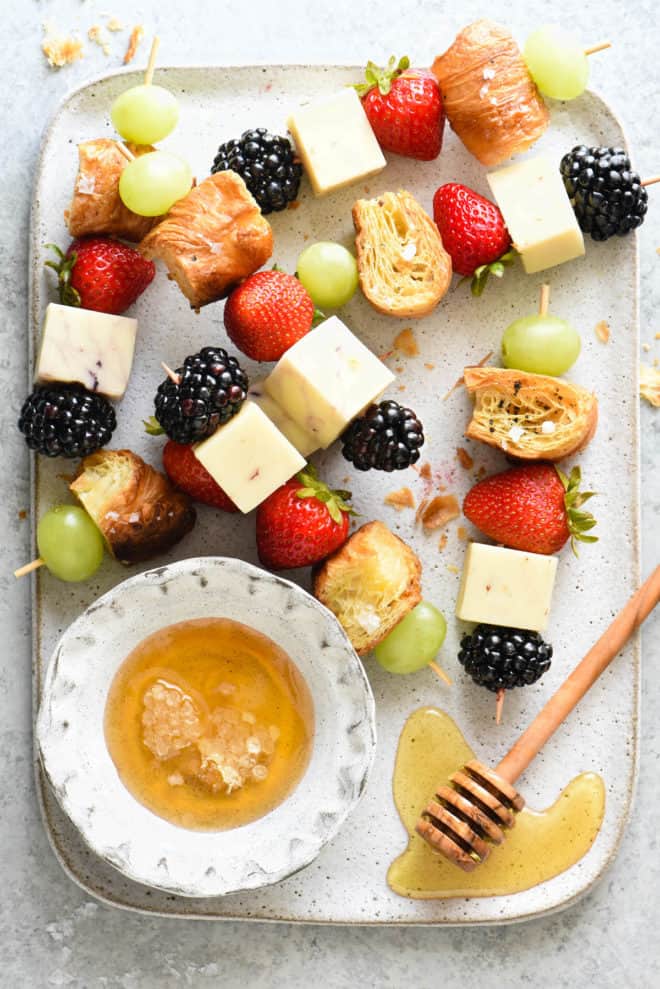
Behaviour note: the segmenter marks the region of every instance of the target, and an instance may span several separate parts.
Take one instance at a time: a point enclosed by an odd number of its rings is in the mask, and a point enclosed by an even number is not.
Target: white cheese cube
[[[298,451],[303,457],[308,457],[320,447],[316,439],[304,431],[275,401],[265,390],[263,381],[258,381],[251,384],[248,391],[249,398],[258,405],[271,421]]]
[[[491,545],[472,543],[467,549],[456,611],[457,617],[465,621],[494,624],[535,631],[543,631],[548,623],[557,565],[557,557],[528,553]]]
[[[285,353],[264,383],[265,390],[299,427],[312,436],[320,447],[328,448],[354,418],[379,397],[394,380],[394,375],[368,348],[364,346],[338,318],[333,316],[303,337]]]
[[[542,155],[509,166],[487,176],[490,187],[501,211],[515,247],[520,253],[526,273],[538,272],[584,255],[584,239],[562,181],[558,167]]]
[[[127,387],[133,360],[137,328],[137,319],[51,303],[47,308],[43,325],[40,349],[35,368],[35,380],[42,385],[51,382],[78,383],[91,392],[97,392],[113,399],[121,399]]]
[[[207,439],[199,443],[194,449],[195,456],[242,512],[247,513],[256,507],[274,491],[304,467],[306,462],[301,455],[254,402],[247,400],[236,415]]]
[[[289,119],[287,125],[294,139],[297,151],[302,159],[316,196],[326,194],[379,173],[385,167],[386,162],[358,95],[354,88],[349,87],[316,103],[299,108]]]

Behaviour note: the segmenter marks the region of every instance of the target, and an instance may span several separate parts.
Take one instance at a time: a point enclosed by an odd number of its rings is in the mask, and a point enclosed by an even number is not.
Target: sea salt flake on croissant
[[[435,59],[432,70],[438,80],[446,114],[452,128],[471,153],[484,165],[494,166],[526,150],[542,136],[549,123],[549,113],[530,75],[519,48],[511,34],[499,25],[484,19],[469,25],[459,33],[449,49]]]
[[[556,461],[582,450],[590,441],[595,433],[598,417],[598,405],[596,397],[585,388],[557,378],[513,370],[488,367],[467,367],[464,373],[465,385],[474,402],[473,416],[465,435],[501,449],[508,454],[522,460],[537,460]]]

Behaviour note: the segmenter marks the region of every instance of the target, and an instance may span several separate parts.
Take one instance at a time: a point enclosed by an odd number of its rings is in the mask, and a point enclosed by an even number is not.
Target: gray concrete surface
[[[636,809],[618,859],[596,890],[569,911],[519,926],[468,930],[329,928],[183,922],[142,918],[94,904],[63,875],[49,848],[38,814],[31,769],[29,586],[15,583],[10,571],[28,556],[28,523],[20,517],[28,505],[28,461],[14,424],[26,383],[25,356],[28,218],[32,178],[43,126],[67,89],[118,64],[127,33],[115,35],[110,58],[88,42],[85,60],[59,72],[48,70],[40,50],[43,20],[51,20],[66,33],[78,25],[83,34],[106,13],[161,35],[163,61],[174,64],[308,61],[357,63],[407,51],[417,63],[428,61],[459,26],[486,14],[511,25],[519,38],[549,18],[572,23],[587,44],[611,38],[615,49],[594,61],[592,81],[626,121],[637,165],[643,175],[660,171],[657,105],[660,88],[656,5],[647,0],[587,0],[581,4],[465,0],[460,6],[421,0],[341,0],[315,5],[283,0],[203,2],[104,0],[1,0],[2,123],[0,219],[0,379],[1,497],[6,519],[0,571],[2,644],[0,655],[0,987],[11,989],[58,986],[163,989],[185,986],[297,987],[320,982],[329,987],[459,986],[489,982],[510,987],[629,986],[642,989],[660,984],[657,811],[659,795],[660,623],[657,618],[645,630],[641,769]],[[660,356],[660,277],[660,192],[651,192],[651,215],[641,231],[641,338],[652,347],[645,360]],[[644,574],[660,559],[660,411],[643,407]]]

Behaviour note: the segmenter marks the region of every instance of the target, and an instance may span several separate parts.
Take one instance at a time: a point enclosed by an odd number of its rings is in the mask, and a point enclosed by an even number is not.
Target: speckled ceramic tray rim
[[[259,922],[286,922],[370,926],[408,925],[423,926],[483,926],[514,923],[561,911],[585,896],[602,877],[616,856],[631,812],[635,794],[639,759],[640,675],[641,650],[639,634],[633,642],[633,688],[636,708],[630,729],[630,743],[632,747],[632,771],[626,786],[626,807],[621,815],[616,841],[598,874],[578,892],[549,908],[487,920],[414,919],[359,921],[301,919],[295,916],[261,916],[247,917],[225,913],[215,915],[195,912],[184,898],[170,897],[171,907],[160,909],[147,909],[130,901],[108,896],[83,879],[79,865],[63,846],[49,814],[45,794],[47,784],[35,749],[34,764],[38,800],[47,835],[53,851],[66,874],[87,893],[109,905],[142,914],[208,920],[253,920]],[[134,69],[122,69],[94,77],[84,84],[71,90],[61,101],[43,135],[42,150],[35,175],[30,224],[29,281],[29,313],[28,352],[29,368],[33,366],[35,347],[39,329],[38,303],[34,289],[35,260],[39,251],[37,218],[39,210],[38,196],[48,138],[71,101],[83,91],[115,76],[136,74]],[[33,723],[36,718],[44,669],[48,658],[42,655],[39,630],[40,600],[37,581],[32,581],[33,703]],[[632,537],[634,564],[634,580],[638,585],[640,577],[640,463],[639,414],[635,411],[633,437],[635,476],[635,496],[632,511],[634,530]],[[639,342],[639,273],[637,235],[635,241],[633,280],[635,285],[634,306],[631,321],[634,327],[636,350]],[[33,455],[30,466],[31,488],[31,520],[33,547],[36,551],[36,497],[39,461]],[[257,71],[265,70],[322,68],[327,71],[342,70],[346,66],[310,65],[258,65],[252,67]],[[170,70],[179,72],[215,69],[232,70],[233,66],[204,65],[158,67],[164,76]],[[624,133],[625,129],[617,116],[605,101],[597,97]],[[246,66],[235,67],[245,70]]]

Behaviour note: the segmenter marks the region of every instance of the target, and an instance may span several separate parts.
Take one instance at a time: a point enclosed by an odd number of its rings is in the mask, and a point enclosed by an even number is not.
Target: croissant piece
[[[438,228],[410,193],[403,190],[396,193],[388,192],[372,200],[357,200],[352,211],[354,225],[357,232],[356,245],[360,283],[366,298],[380,312],[404,318],[422,317],[432,311],[448,290],[452,273],[451,258],[444,249]]]
[[[507,30],[488,20],[479,20],[462,30],[447,51],[435,59],[432,70],[439,82],[445,111],[452,128],[471,153],[485,166],[497,165],[514,155],[525,151],[542,136],[549,123],[549,113],[530,75],[519,48],[512,36]]]
[[[357,530],[342,547],[321,564],[314,576],[313,591],[318,600],[335,614],[358,654],[364,655],[376,646],[421,600],[421,564],[416,554],[382,522],[375,521],[366,524]]]
[[[69,487],[99,528],[112,555],[124,564],[144,561],[168,550],[192,529],[196,519],[196,513],[188,497],[174,488],[166,476],[157,471],[130,450],[99,450],[82,461],[76,478]]]
[[[598,417],[598,405],[596,397],[585,388],[557,378],[536,374],[529,374],[515,370],[486,367],[470,367],[465,369],[464,380],[469,393],[475,402],[472,419],[467,428],[465,435],[501,449],[511,456],[523,460],[557,461],[582,450],[590,441],[595,433]]]
[[[142,240],[151,229],[161,221],[162,217],[145,217],[135,214],[125,206],[120,197],[118,187],[120,175],[129,161],[119,149],[118,142],[107,138],[84,141],[78,145],[79,167],[72,200],[64,215],[70,234],[75,237],[97,234],[109,235],[135,242]],[[155,150],[150,146],[138,147],[128,143],[129,150],[136,155]]]
[[[231,289],[263,265],[273,253],[273,236],[271,228],[240,176],[231,171],[224,171],[210,176],[173,206],[167,216],[141,243],[140,250],[148,258],[164,260],[170,274],[195,309],[227,296]]]

